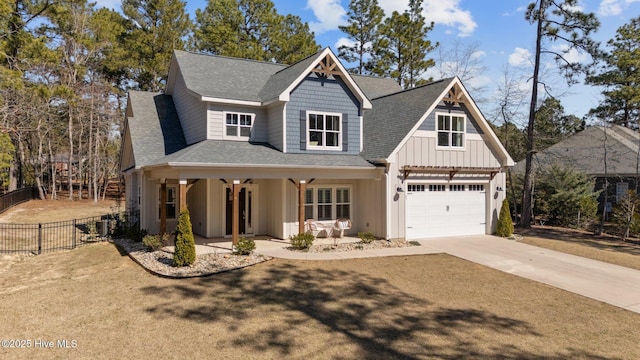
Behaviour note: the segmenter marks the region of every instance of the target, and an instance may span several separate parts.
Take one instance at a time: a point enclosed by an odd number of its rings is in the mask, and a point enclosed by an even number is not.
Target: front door
[[[253,225],[254,195],[253,189],[250,187],[242,187],[239,192],[238,200],[239,202],[238,210],[239,222],[239,235],[248,235],[254,233]],[[225,215],[226,229],[226,235],[232,235],[232,228],[233,218],[232,213],[233,209],[232,196],[232,188],[228,187],[225,189],[226,207]]]

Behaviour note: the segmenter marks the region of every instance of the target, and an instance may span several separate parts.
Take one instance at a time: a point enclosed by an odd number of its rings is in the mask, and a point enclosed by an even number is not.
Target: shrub
[[[509,203],[507,199],[505,198],[502,203],[502,207],[499,215],[497,224],[496,235],[502,237],[508,237],[512,235],[514,230],[514,226],[512,220],[510,212]]]
[[[154,235],[147,235],[142,239],[143,244],[147,246],[151,251],[156,251],[160,249],[165,246],[169,245],[170,241],[170,234],[164,234],[162,236],[158,234]]]
[[[132,225],[126,229],[126,233],[127,237],[133,241],[137,242],[141,242],[143,239],[148,233],[149,232],[145,229],[139,229],[136,225]]]
[[[375,239],[375,236],[370,232],[358,232],[357,236],[360,238],[361,242],[361,243],[366,244],[372,243]]]
[[[290,239],[292,247],[297,250],[305,250],[309,248],[312,244],[314,240],[314,238],[313,234],[307,233],[301,233],[303,234],[299,234],[290,236]]]
[[[195,243],[188,209],[181,209],[179,217],[176,232],[176,238],[174,258],[174,264],[177,266],[187,266],[193,264],[196,258]]]
[[[254,251],[256,247],[255,242],[252,238],[248,238],[242,237],[238,240],[238,242],[235,248],[234,254],[237,255],[248,255],[253,251]]]

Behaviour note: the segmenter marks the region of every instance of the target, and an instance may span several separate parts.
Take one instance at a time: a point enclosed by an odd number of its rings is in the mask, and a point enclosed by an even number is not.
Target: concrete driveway
[[[509,273],[543,283],[594,299],[635,312],[640,314],[640,271],[568,254],[520,243],[514,241],[492,236],[477,236],[427,239],[419,241],[422,245],[469,261],[487,266]]]

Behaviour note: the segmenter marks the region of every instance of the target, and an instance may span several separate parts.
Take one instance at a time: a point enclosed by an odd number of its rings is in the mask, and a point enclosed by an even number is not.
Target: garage
[[[450,236],[485,234],[486,222],[486,193],[484,184],[467,184],[463,183],[447,184],[430,184],[408,183],[406,194],[406,239],[413,239]]]

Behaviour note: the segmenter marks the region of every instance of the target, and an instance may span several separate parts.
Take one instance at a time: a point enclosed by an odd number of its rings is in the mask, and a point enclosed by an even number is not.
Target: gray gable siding
[[[342,80],[332,78],[324,80],[313,77],[308,77],[292,91],[286,113],[287,153],[319,153],[336,154],[336,151],[306,150],[305,138],[303,137],[305,133],[304,124],[301,120],[301,112],[312,111],[332,112],[343,114],[343,127],[342,131],[343,141],[342,154],[356,155],[360,153],[360,139],[361,133],[359,117],[360,104]]]
[[[471,115],[467,108],[463,104],[459,107],[450,106],[444,105],[438,105],[434,111],[428,115],[424,122],[419,126],[418,130],[436,131],[436,112],[442,112],[456,114],[466,114],[466,134],[483,134],[475,119]]]
[[[192,144],[206,139],[207,135],[207,105],[194,96],[188,93],[182,73],[178,71],[175,87],[173,94],[173,99],[184,134],[187,144]]]

